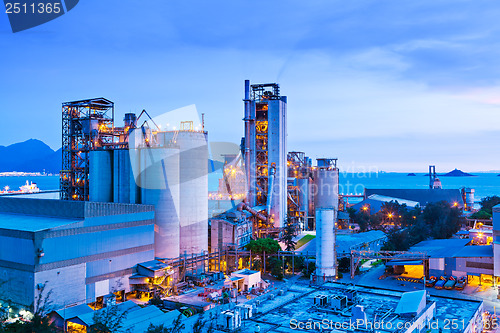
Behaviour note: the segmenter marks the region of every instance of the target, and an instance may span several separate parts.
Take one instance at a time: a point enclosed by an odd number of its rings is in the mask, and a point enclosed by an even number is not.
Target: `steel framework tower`
[[[102,148],[111,147],[114,143],[115,134],[114,127],[114,103],[104,98],[98,98],[85,100],[62,103],[62,169],[60,175],[60,198],[64,200],[72,200],[89,201],[89,159],[90,151]]]
[[[266,206],[267,216],[266,227],[282,228],[286,214],[287,199],[286,130],[286,110],[287,98],[280,95],[279,85],[274,83],[250,85],[247,79],[245,85],[245,148],[245,164],[249,189],[247,196],[247,204],[252,207],[257,206]]]

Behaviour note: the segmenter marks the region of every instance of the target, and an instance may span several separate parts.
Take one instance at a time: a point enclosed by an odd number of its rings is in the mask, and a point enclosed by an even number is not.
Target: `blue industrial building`
[[[50,300],[54,308],[61,308],[71,305],[96,302],[100,297],[112,293],[122,298],[130,289],[128,277],[134,273],[134,267],[137,263],[154,260],[154,207],[145,205],[17,198],[0,198],[0,293],[8,296],[11,303],[22,307],[34,304],[42,288],[47,294],[50,290]]]
[[[364,192],[364,200],[368,199],[372,195],[395,198],[419,203],[420,207],[423,208],[429,203],[433,203],[441,201],[446,201],[451,205],[463,209],[464,207],[464,202],[462,194],[459,189],[444,189],[440,188],[426,189],[370,189],[366,188]]]

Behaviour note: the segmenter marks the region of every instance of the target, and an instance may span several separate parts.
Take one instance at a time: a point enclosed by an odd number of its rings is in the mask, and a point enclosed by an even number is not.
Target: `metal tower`
[[[437,177],[436,175],[435,166],[433,165],[429,165],[429,188],[432,189],[433,189],[434,183]]]
[[[286,214],[287,199],[286,130],[286,108],[287,100],[285,96],[280,96],[279,85],[275,83],[250,85],[250,81],[245,80],[245,133],[244,148],[247,179],[249,186],[249,192],[247,196],[247,204],[252,207],[259,206],[265,206],[267,211],[267,220],[264,227],[282,228]]]
[[[114,103],[104,98],[98,98],[85,100],[62,103],[62,169],[60,175],[60,198],[64,200],[72,200],[89,201],[89,155],[91,150],[95,150],[99,148],[105,148],[113,145],[115,136],[114,125]]]

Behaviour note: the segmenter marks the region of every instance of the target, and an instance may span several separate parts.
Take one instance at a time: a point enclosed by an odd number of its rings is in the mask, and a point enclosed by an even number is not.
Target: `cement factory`
[[[384,203],[399,202],[411,207],[423,207],[431,202],[444,201],[465,211],[474,209],[474,189],[442,189],[434,169],[429,171],[430,189],[390,190],[366,189],[358,203],[350,205],[348,195],[339,193],[339,161],[331,155],[313,160],[304,152],[287,151],[287,100],[276,83],[252,84],[244,81],[243,108],[244,135],[238,151],[226,151],[214,157],[204,119],[187,107],[161,117],[151,117],[145,109],[140,114],[126,113],[122,123],[115,122],[115,104],[106,98],[97,98],[62,103],[62,160],[59,200],[0,196],[0,296],[9,295],[0,308],[19,313],[37,302],[41,291],[51,291],[52,311],[48,314],[55,325],[63,332],[85,332],[95,323],[93,315],[109,306],[116,306],[129,314],[123,325],[133,332],[145,332],[149,324],[173,325],[176,318],[182,318],[186,332],[191,332],[197,318],[205,312],[216,313],[215,327],[216,331],[273,332],[291,332],[299,328],[309,331],[349,331],[334,325],[351,321],[374,322],[381,318],[395,325],[376,330],[386,332],[442,331],[431,324],[454,320],[464,324],[455,330],[461,332],[482,332],[486,322],[496,323],[496,317],[487,317],[482,299],[447,297],[444,290],[426,291],[426,280],[438,275],[462,277],[496,286],[500,273],[500,207],[495,207],[492,225],[475,225],[462,239],[430,240],[418,244],[407,251],[382,251],[387,235],[379,230],[355,232],[351,226],[341,229],[339,222],[350,218],[347,209],[378,211]],[[423,283],[403,286],[400,280],[389,289],[388,279],[373,278],[373,286],[354,285],[357,272],[368,264],[382,261],[405,281],[423,277]],[[290,252],[283,248],[268,256],[246,249],[252,240],[267,238],[281,241],[288,227],[300,243],[300,235],[314,235],[315,239]],[[291,282],[273,281],[266,269],[266,259],[291,262]],[[294,266],[299,258],[315,265],[311,275],[296,283]],[[215,172],[214,160],[222,164],[217,191],[209,191],[209,174]],[[349,259],[352,283],[339,272],[339,260]],[[489,233],[492,239],[479,246],[472,245],[480,233]],[[334,326],[315,326],[326,320]],[[252,264],[257,258],[262,262],[260,268]],[[151,300],[160,300],[161,306],[152,305]],[[359,327],[350,331],[374,331]]]

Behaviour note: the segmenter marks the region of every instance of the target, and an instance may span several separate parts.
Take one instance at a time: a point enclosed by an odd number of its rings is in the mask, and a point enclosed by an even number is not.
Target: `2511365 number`
[[[23,3],[5,3],[6,9],[7,14],[53,14],[51,13],[57,14],[62,11],[61,4],[57,2],[53,3],[47,2],[49,3],[39,3],[37,4],[33,3],[29,4]]]

